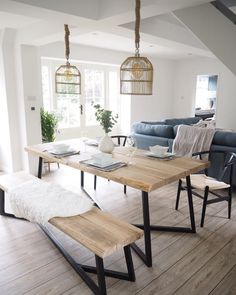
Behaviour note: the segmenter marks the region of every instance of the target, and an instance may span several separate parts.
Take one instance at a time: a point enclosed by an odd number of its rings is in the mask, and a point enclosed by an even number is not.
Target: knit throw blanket
[[[178,156],[191,157],[193,153],[204,151],[209,151],[214,136],[215,130],[211,128],[200,128],[192,126],[184,125],[179,125],[176,136],[173,143],[173,147],[172,149],[174,153]]]
[[[84,196],[81,196],[65,189],[59,185],[47,183],[40,180],[39,178],[35,180],[30,180],[10,191],[9,192],[9,196],[10,204],[12,208],[14,214],[18,217],[24,218],[32,222],[35,222],[44,225],[53,217],[66,217],[81,214],[85,212],[90,210],[93,206],[93,202],[88,198]]]

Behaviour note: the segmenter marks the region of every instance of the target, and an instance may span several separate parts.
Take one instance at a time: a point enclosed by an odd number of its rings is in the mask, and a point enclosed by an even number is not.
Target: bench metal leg
[[[95,256],[96,264],[97,274],[98,284],[99,294],[101,295],[105,295],[107,294],[106,289],[105,275],[104,268],[103,259],[96,255]]]
[[[18,219],[25,220],[24,218],[20,218],[15,216],[14,214],[8,213],[5,211],[5,190],[4,192],[1,188],[0,191],[0,215],[7,217],[15,218]]]
[[[0,215],[4,215],[5,213],[5,193],[1,188],[0,190]]]
[[[46,235],[53,243],[62,254],[65,258],[93,292],[94,294],[101,295],[105,295],[106,294],[105,276],[111,277],[124,280],[131,281],[135,281],[135,277],[133,263],[130,248],[129,246],[124,247],[126,261],[127,265],[128,273],[119,272],[107,269],[104,269],[103,263],[103,259],[95,255],[96,267],[92,266],[84,265],[77,263],[71,255],[66,251],[61,243],[45,226],[39,225],[40,227]],[[98,285],[96,285],[94,281],[89,277],[87,273],[92,273],[97,274],[98,278]]]
[[[126,246],[125,248],[124,246],[124,250],[126,262],[128,272],[129,280],[131,281],[135,281],[135,274],[133,262],[131,252],[130,246]]]

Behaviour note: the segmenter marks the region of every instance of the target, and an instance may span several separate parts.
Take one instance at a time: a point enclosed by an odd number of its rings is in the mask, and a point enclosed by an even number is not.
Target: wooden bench
[[[88,211],[79,215],[67,217],[54,217],[49,220],[51,224],[81,244],[95,254],[96,267],[78,264],[66,251],[62,245],[48,229],[41,225],[40,227],[64,256],[66,259],[95,294],[106,294],[106,289],[105,276],[107,276],[130,281],[135,281],[135,276],[131,253],[130,245],[137,240],[143,235],[143,231],[95,207]],[[30,180],[37,179],[37,178],[24,172],[18,172],[13,174],[0,176],[0,214],[4,216],[15,217],[14,215],[5,212],[5,193]],[[124,251],[128,272],[124,273],[111,270],[104,269],[103,260],[106,256],[110,255],[120,249],[124,249]],[[97,284],[88,276],[87,272],[97,274],[98,284]]]

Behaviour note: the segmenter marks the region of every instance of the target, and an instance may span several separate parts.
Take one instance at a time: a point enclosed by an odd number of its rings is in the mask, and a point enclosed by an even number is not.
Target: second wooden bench
[[[107,294],[105,280],[105,276],[108,276],[124,280],[135,281],[135,273],[131,254],[130,245],[143,236],[143,231],[117,218],[94,207],[89,211],[79,215],[67,217],[53,217],[48,222],[73,239],[81,244],[94,253],[96,263],[95,267],[79,264],[68,253],[63,246],[47,228],[41,225],[39,226],[51,240],[84,281],[95,294]],[[30,180],[39,180],[35,177],[25,172],[20,172],[12,174],[0,176],[0,215],[11,217],[15,217],[14,215],[5,212],[5,193]],[[127,273],[125,273],[104,269],[103,259],[107,256],[122,248],[124,249],[127,268]],[[96,273],[98,280],[98,285],[88,276],[87,272]]]

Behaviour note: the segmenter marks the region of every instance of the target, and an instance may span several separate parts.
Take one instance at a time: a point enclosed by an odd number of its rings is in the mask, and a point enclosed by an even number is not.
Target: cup
[[[126,140],[128,148],[128,155],[130,159],[129,158],[128,164],[133,165],[131,164],[135,164],[135,162],[133,160],[133,158],[137,149],[136,145],[136,141],[134,136],[132,135],[128,136],[127,135],[127,140]]]

